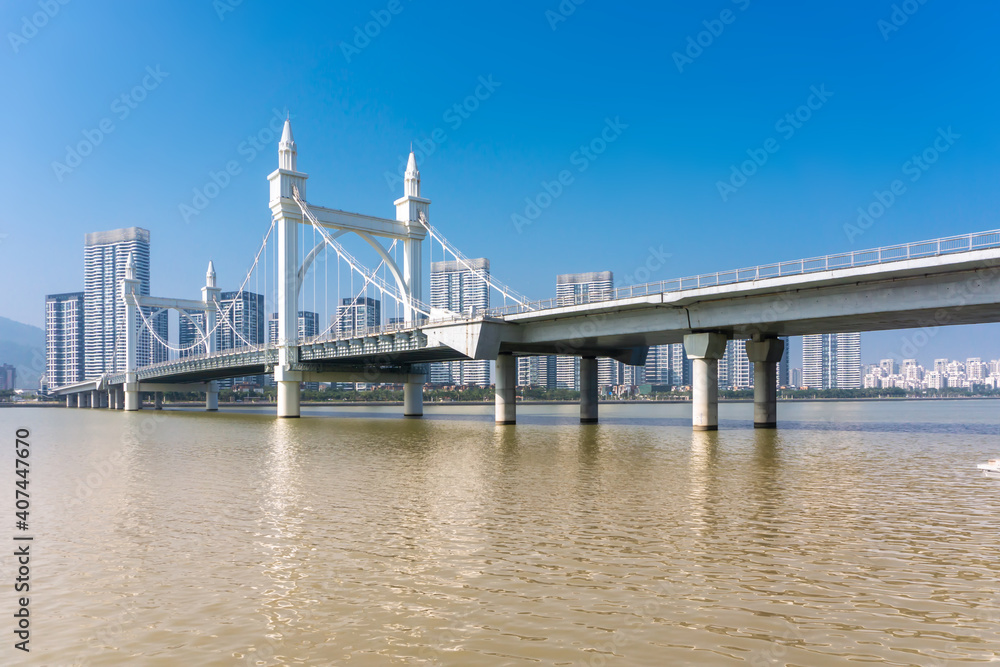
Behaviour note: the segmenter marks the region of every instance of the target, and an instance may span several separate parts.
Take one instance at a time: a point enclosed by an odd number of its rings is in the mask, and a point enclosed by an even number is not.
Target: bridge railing
[[[695,276],[621,287],[614,290],[612,300],[748,282],[771,278],[816,273],[840,269],[868,266],[992,248],[1000,248],[1000,230],[989,231],[938,239],[828,255],[820,257],[768,264],[740,269],[703,274]],[[563,297],[534,302],[523,305],[512,305],[491,309],[489,315],[498,316],[576,305],[592,301],[575,301]]]

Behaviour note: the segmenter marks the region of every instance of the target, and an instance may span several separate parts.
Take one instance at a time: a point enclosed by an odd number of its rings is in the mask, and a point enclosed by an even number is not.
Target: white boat
[[[978,468],[987,472],[1000,473],[1000,459],[991,459],[986,463],[982,463],[977,465]]]

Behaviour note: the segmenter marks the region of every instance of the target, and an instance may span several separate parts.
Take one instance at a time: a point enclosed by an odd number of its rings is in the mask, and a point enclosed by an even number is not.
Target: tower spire
[[[404,176],[405,192],[405,196],[420,197],[420,174],[418,170],[414,153],[411,145],[411,151],[409,155],[407,166]]]
[[[131,280],[135,280],[135,265],[134,256],[133,252],[129,252],[126,262],[125,267],[125,279]]]
[[[213,262],[214,261],[210,260],[208,266],[206,277],[206,287],[216,287],[216,273]]]
[[[297,148],[294,140],[290,123],[290,118],[286,118],[284,123],[282,135],[279,144],[279,168],[292,171],[296,171],[297,155]]]

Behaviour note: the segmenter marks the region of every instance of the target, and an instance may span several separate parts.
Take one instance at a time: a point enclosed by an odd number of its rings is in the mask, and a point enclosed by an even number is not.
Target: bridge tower
[[[425,232],[419,222],[422,215],[429,222],[429,210],[430,200],[420,197],[420,176],[413,151],[411,149],[404,177],[404,196],[394,202],[396,209],[396,219],[406,225],[409,235],[403,240],[404,252],[404,261],[403,274],[407,293],[411,300],[411,306],[404,311],[407,324],[416,322],[420,316],[412,305],[413,303],[422,301],[422,240]]]
[[[323,242],[303,259],[298,254],[298,227],[302,224],[318,224],[333,231],[332,238],[353,231],[375,249],[393,274],[405,304],[405,321],[410,324],[418,324],[423,291],[422,242],[428,233],[420,220],[427,221],[430,201],[420,196],[420,177],[414,154],[410,153],[404,180],[404,196],[396,201],[396,226],[387,220],[344,213],[340,211],[308,206],[320,219],[304,215],[307,174],[297,170],[297,148],[293,137],[290,121],[286,119],[279,145],[279,167],[267,177],[271,187],[269,204],[274,221],[277,240],[277,268],[278,362],[274,370],[278,391],[278,417],[300,417],[300,383],[305,380],[303,368],[299,362],[298,295],[304,278],[317,253],[324,248]],[[422,395],[423,373],[407,373],[414,381],[404,383],[404,411],[407,416],[422,416]],[[402,240],[404,263],[402,271],[374,237],[387,237]]]
[[[135,261],[131,252],[126,261],[125,276],[121,283],[121,292],[126,302],[126,321],[125,325],[126,333],[126,377],[124,389],[124,411],[136,411],[140,409],[140,401],[137,371],[138,319],[138,311],[137,300],[140,295],[140,282],[136,277]]]
[[[295,189],[304,201],[306,197],[306,182],[309,175],[297,171],[297,149],[292,133],[290,121],[286,119],[279,145],[279,168],[267,176],[270,183],[270,208],[275,221],[275,230],[277,238],[277,257],[278,364],[274,370],[278,391],[278,417],[299,417],[301,371],[294,370],[298,361],[298,272],[299,268],[298,247],[298,227],[303,221],[302,213],[294,199]]]

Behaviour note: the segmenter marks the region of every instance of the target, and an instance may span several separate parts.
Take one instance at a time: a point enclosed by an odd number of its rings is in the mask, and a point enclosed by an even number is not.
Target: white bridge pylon
[[[404,308],[405,323],[414,325],[429,314],[429,308],[423,304],[422,244],[428,233],[421,219],[428,219],[430,200],[420,197],[420,178],[412,152],[405,174],[405,195],[396,201],[396,219],[392,220],[306,204],[306,183],[309,175],[297,170],[297,150],[289,120],[286,120],[279,146],[279,168],[268,176],[270,187],[269,204],[277,238],[278,364],[274,370],[278,389],[278,417],[299,417],[300,384],[303,380],[303,373],[297,369],[299,340],[298,299],[302,284],[312,262],[325,246],[332,248],[355,271],[360,273],[381,292],[401,302]],[[395,286],[387,284],[352,258],[335,239],[346,233],[356,233],[373,248],[393,277]],[[415,374],[405,386],[405,414],[413,416],[422,414],[421,388],[425,378],[423,374]],[[299,261],[299,225],[310,224],[322,237],[321,243]],[[399,266],[379,240],[384,238],[403,245],[403,267]]]
[[[404,328],[418,328],[433,318],[452,319],[483,316],[432,309],[424,302],[423,240],[436,242],[474,277],[525,309],[529,301],[477,267],[429,223],[430,200],[421,197],[420,176],[412,150],[404,174],[404,195],[395,201],[395,220],[307,204],[306,192],[307,174],[297,170],[297,150],[289,120],[285,121],[278,148],[279,166],[269,175],[271,223],[235,298],[223,310],[213,265],[210,261],[201,301],[141,296],[131,257],[120,290],[127,309],[127,360],[122,401],[126,410],[139,409],[140,385],[136,363],[138,340],[142,326],[164,347],[187,357],[200,348],[208,358],[219,352],[216,332],[224,327],[247,347],[255,347],[229,319],[253,276],[264,281],[265,294],[270,281],[274,288],[276,308],[276,336],[269,331],[266,347],[278,348],[274,374],[278,389],[278,417],[298,417],[300,413],[300,384],[305,381],[340,381],[345,373],[317,370],[314,364],[300,364],[299,350],[302,343],[321,341],[349,310],[341,309],[325,331],[309,341],[300,340],[300,307],[307,275],[322,253],[332,249],[338,257],[336,298],[340,299],[340,262],[346,262],[351,277],[357,272],[364,280],[359,293],[351,283],[351,303],[355,305],[369,287],[394,300],[402,310]],[[422,416],[422,388],[427,376],[423,364],[386,367],[378,376],[404,383],[404,415]],[[174,309],[194,328],[194,343],[183,347],[174,346],[160,336],[146,315]],[[338,239],[351,232],[362,238],[382,260],[373,272],[350,254]],[[321,238],[312,250],[300,249],[300,225],[309,225]],[[212,380],[204,384],[208,409],[218,409],[218,384]],[[268,267],[268,244],[274,236],[277,242],[269,244],[276,260]],[[402,266],[396,261],[398,246],[402,247]],[[395,331],[400,326],[398,321],[390,325]],[[392,241],[386,247],[381,240]],[[312,290],[315,301],[316,283]]]

